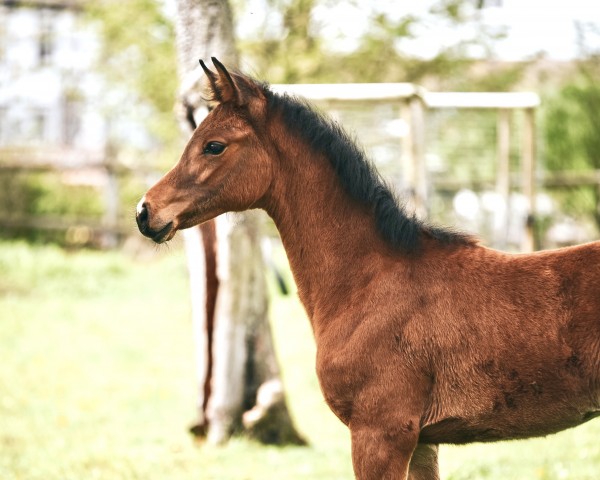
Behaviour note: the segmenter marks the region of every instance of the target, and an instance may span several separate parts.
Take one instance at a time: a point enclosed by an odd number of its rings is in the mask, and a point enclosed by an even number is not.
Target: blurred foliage
[[[87,186],[75,185],[67,185],[62,182],[59,175],[55,173],[36,172],[34,173],[23,171],[15,174],[0,173],[0,217],[8,221],[31,217],[59,218],[75,222],[81,219],[92,220],[102,218],[103,206],[100,196]],[[23,225],[19,227],[3,228],[0,234],[1,238],[25,238],[31,241],[65,243],[65,232],[56,230],[41,230]]]
[[[600,85],[597,80],[600,76],[600,51],[585,51],[583,44],[584,55],[577,63],[575,74],[567,79],[558,91],[547,99],[543,119],[543,140],[545,148],[545,168],[551,171],[587,171],[600,169]],[[562,194],[562,201],[570,213],[591,212],[596,224],[600,229],[600,186],[572,188]]]
[[[51,173],[19,173],[10,175],[4,174],[0,175],[0,211],[5,216],[15,216],[44,215],[48,214],[76,219],[81,217],[94,218],[101,217],[103,210],[101,201],[91,188],[86,186],[76,185],[67,185],[62,182],[59,175]]]
[[[527,62],[507,63],[493,61],[493,42],[503,35],[502,31],[484,28],[472,0],[438,0],[426,14],[396,15],[379,11],[368,0],[349,0],[348,5],[364,11],[366,26],[360,33],[343,31],[339,39],[341,44],[351,36],[354,40],[353,47],[341,52],[337,40],[334,45],[328,43],[317,13],[337,5],[333,0],[264,0],[268,15],[253,26],[252,34],[238,40],[238,45],[244,61],[254,75],[274,83],[345,82],[415,82],[435,90],[480,91],[507,91],[518,85],[531,65]],[[157,141],[153,152],[135,152],[117,144],[115,157],[166,168],[180,154],[180,138],[173,110],[177,88],[174,26],[161,0],[132,0],[128,2],[113,0],[99,0],[86,3],[87,18],[97,26],[102,38],[102,52],[99,65],[111,87],[119,87],[110,114],[115,116],[137,112]],[[600,167],[600,88],[594,80],[600,77],[599,53],[582,49],[583,60],[579,63],[576,74],[544,101],[544,117],[541,123],[545,167],[554,170],[582,170]],[[494,148],[495,116],[477,121],[484,129],[469,129],[449,123],[440,126],[445,132],[456,131],[455,135],[444,135],[451,140],[440,148],[450,164],[463,155],[465,146],[457,140],[468,140],[471,150],[479,150],[482,145],[489,149],[480,157],[475,170],[463,171],[461,175],[481,180],[491,172],[483,169],[481,159]],[[470,34],[451,40],[432,57],[420,57],[409,53],[411,43],[426,35],[442,35],[436,29],[441,25],[449,29],[467,29]],[[600,226],[599,190],[585,187],[562,194],[559,204],[594,212]],[[123,212],[129,213],[143,187],[139,181],[121,179]],[[23,203],[38,212],[41,205],[48,209],[52,201],[35,203],[36,196],[44,197],[35,184],[23,192],[32,199]],[[237,19],[253,14],[250,3],[239,0],[231,0]],[[90,206],[96,202],[83,199],[83,204]],[[67,207],[56,205],[59,211]]]
[[[432,7],[426,18],[410,14],[397,18],[369,7],[371,3],[364,0],[354,0],[349,4],[366,12],[368,25],[351,51],[342,52],[332,49],[325,41],[313,13],[318,7],[332,7],[332,3],[325,0],[267,0],[270,10],[266,21],[270,25],[257,25],[252,38],[240,40],[240,49],[254,67],[257,74],[273,83],[348,82],[413,82],[442,89],[490,90],[506,90],[519,81],[526,66],[522,64],[498,66],[491,71],[486,69],[465,77],[465,73],[480,60],[490,58],[493,44],[504,33],[484,28],[472,3],[466,0],[441,0]],[[457,28],[469,26],[474,33],[465,39],[460,39],[443,47],[430,59],[408,54],[405,45],[426,34],[436,35],[435,29],[440,23]],[[238,18],[247,15],[249,6],[239,0],[234,3]],[[273,28],[273,18],[280,17],[279,28]],[[473,51],[479,52],[478,56],[471,55]]]
[[[114,115],[129,115],[133,112],[138,112],[139,118],[146,126],[157,141],[156,150],[165,156],[170,157],[169,164],[173,163],[174,149],[179,148],[179,132],[173,112],[177,87],[177,78],[173,23],[163,10],[161,2],[154,0],[132,0],[125,2],[114,0],[99,0],[85,3],[88,20],[96,25],[101,37],[101,52],[98,68],[105,76],[113,93],[116,89],[120,94],[115,96],[117,105],[111,107],[117,111],[108,113]]]
[[[30,241],[56,243],[62,245],[70,245],[74,243],[92,245],[99,241],[88,228],[85,237],[73,240],[71,228],[78,228],[83,225],[100,224],[104,216],[106,205],[105,192],[102,186],[80,185],[66,182],[61,173],[52,171],[40,172],[23,170],[16,173],[0,172],[0,217],[9,222],[0,232],[1,238],[24,238]],[[141,192],[147,186],[139,176],[123,170],[117,177],[119,210],[117,223],[121,226],[129,224],[134,231],[134,211]],[[58,220],[54,229],[37,229],[22,223],[22,219],[30,219],[33,223],[37,219],[46,219],[51,224]],[[71,224],[70,228],[58,227],[66,223]],[[15,221],[15,226],[9,227],[10,223]]]
[[[546,167],[552,170],[574,170],[592,168],[600,168],[600,86],[586,75],[581,74],[561,88],[557,95],[549,99],[545,114],[545,119],[544,141],[547,148],[546,157]]]

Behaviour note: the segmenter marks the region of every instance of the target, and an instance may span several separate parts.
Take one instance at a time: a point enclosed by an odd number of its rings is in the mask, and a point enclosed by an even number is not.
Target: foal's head
[[[265,122],[267,101],[262,88],[253,81],[239,75],[229,73],[222,64],[213,58],[217,73],[210,70],[200,61],[210,83],[210,94],[216,106],[195,131],[177,164],[145,194],[138,204],[136,217],[140,231],[158,243],[171,239],[179,229],[188,228],[208,220],[224,212],[245,210],[259,205],[271,181],[272,169],[268,143],[261,140],[261,132]]]

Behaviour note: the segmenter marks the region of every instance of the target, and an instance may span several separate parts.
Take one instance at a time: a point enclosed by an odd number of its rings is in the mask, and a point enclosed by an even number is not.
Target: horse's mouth
[[[153,241],[157,243],[161,243],[165,242],[169,240],[174,236],[176,231],[173,227],[173,222],[171,221],[160,230],[153,235],[155,236],[150,237]]]
[[[171,239],[175,235],[176,231],[173,227],[173,220],[172,222],[167,223],[164,227],[157,231],[152,230],[146,226],[138,225],[141,233],[145,236],[151,239],[158,244],[163,243]]]

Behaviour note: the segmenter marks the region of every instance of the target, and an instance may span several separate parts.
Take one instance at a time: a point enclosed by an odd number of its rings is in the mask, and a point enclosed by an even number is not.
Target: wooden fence
[[[495,190],[505,198],[516,188],[528,199],[530,214],[526,227],[527,235],[520,249],[530,250],[534,249],[533,221],[537,188],[561,188],[584,185],[600,187],[600,171],[584,174],[572,172],[553,173],[541,172],[537,165],[535,112],[540,102],[537,94],[528,92],[508,93],[447,93],[428,92],[413,84],[395,83],[391,84],[354,84],[272,85],[273,90],[304,96],[328,111],[349,104],[391,104],[399,106],[399,116],[406,128],[400,139],[402,155],[399,159],[413,208],[420,215],[427,216],[432,183],[426,168],[425,158],[427,150],[425,133],[428,127],[428,115],[437,110],[450,109],[488,109],[496,112],[496,144],[491,146],[496,152],[496,169]],[[122,222],[123,214],[119,200],[119,184],[122,177],[133,176],[144,180],[144,184],[151,183],[159,175],[152,169],[132,168],[107,161],[104,152],[46,151],[25,155],[20,152],[0,152],[0,175],[29,171],[34,172],[80,172],[83,168],[90,177],[101,178],[97,186],[103,199],[104,211],[102,218],[79,218],[75,220],[56,217],[29,217],[9,215],[0,215],[0,228],[27,228],[56,230],[81,229],[104,235],[103,244],[110,246],[115,245],[119,237],[134,232],[132,220],[128,218],[126,223]],[[519,171],[511,171],[511,140],[510,115],[515,110],[525,112],[521,130]],[[457,191],[462,186],[451,178],[436,178],[435,187]]]
[[[102,246],[109,248],[117,245],[120,238],[132,233],[135,229],[131,219],[123,221],[124,214],[120,200],[120,182],[123,178],[132,177],[144,180],[150,177],[158,178],[158,173],[152,168],[129,167],[109,161],[103,153],[65,149],[52,149],[35,151],[0,150],[0,176],[16,177],[22,175],[45,173],[59,175],[66,179],[66,183],[74,185],[87,186],[97,192],[101,200],[103,213],[100,218],[81,216],[75,218],[58,215],[25,215],[21,212],[4,211],[0,213],[0,229],[22,229],[60,231],[65,231],[75,243],[85,243],[93,238]]]
[[[428,217],[429,182],[425,159],[426,151],[425,133],[427,126],[427,112],[434,109],[489,109],[496,110],[498,119],[497,138],[497,152],[498,172],[496,190],[507,200],[510,192],[511,178],[509,155],[511,138],[510,134],[509,113],[513,110],[524,110],[525,119],[521,150],[520,189],[527,199],[530,207],[529,221],[526,222],[526,235],[521,248],[524,252],[534,250],[533,213],[535,209],[536,166],[536,135],[535,112],[540,103],[539,95],[531,92],[503,92],[499,93],[461,92],[429,92],[413,84],[399,83],[383,83],[381,84],[331,84],[273,85],[274,90],[302,96],[320,103],[327,109],[331,109],[340,104],[349,102],[390,103],[398,104],[401,108],[401,116],[407,128],[402,138],[402,162],[408,191],[412,197],[411,204],[416,213],[422,217]]]

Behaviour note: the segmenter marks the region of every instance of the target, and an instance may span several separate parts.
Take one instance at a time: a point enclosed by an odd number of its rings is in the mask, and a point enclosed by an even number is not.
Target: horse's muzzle
[[[172,221],[157,230],[151,228],[149,223],[150,215],[150,211],[147,204],[142,200],[138,206],[136,213],[136,222],[141,233],[145,236],[150,238],[157,243],[161,243],[168,239],[173,227],[173,223]]]

